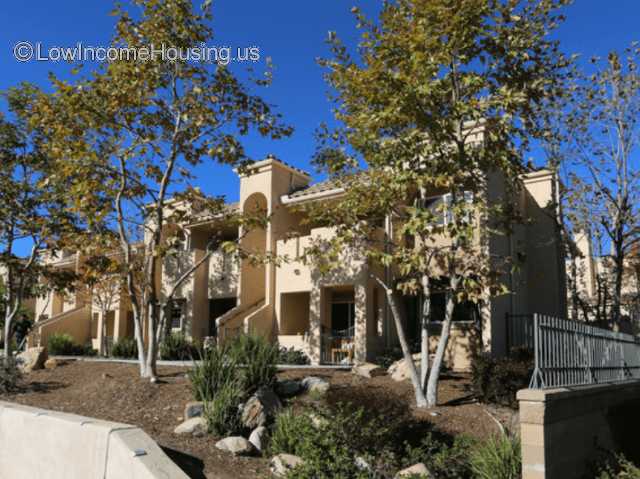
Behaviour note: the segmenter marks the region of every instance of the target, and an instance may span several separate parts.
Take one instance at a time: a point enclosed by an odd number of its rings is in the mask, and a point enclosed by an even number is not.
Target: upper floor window
[[[445,226],[453,222],[453,212],[451,208],[452,200],[452,194],[450,193],[433,196],[425,199],[425,207],[433,214],[436,219],[436,225]],[[471,205],[474,200],[474,195],[472,191],[464,191],[463,196],[464,200],[467,205]],[[470,212],[466,212],[464,219],[467,222],[471,221]]]
[[[178,329],[182,330],[185,313],[186,300],[183,298],[179,299],[175,299],[171,301],[169,309],[169,319],[171,326],[172,329]]]

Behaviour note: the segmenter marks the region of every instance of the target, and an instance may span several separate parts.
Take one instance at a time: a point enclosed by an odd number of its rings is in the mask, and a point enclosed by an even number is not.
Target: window
[[[440,195],[427,198],[424,201],[424,207],[432,213],[436,219],[436,224],[441,226],[445,225],[449,222],[450,218],[447,217],[448,213],[448,205],[450,202],[451,194],[446,194],[444,195]]]
[[[173,240],[173,248],[178,252],[186,252],[190,251],[191,245],[191,235],[187,234],[182,230],[177,231]]]
[[[332,335],[337,336],[350,337],[354,336],[355,310],[354,291],[342,291],[338,290],[332,292],[331,309],[331,323]]]
[[[446,301],[446,289],[448,281],[447,278],[439,281],[432,281],[430,299],[430,304],[431,322],[439,322],[443,321],[445,317]],[[452,319],[454,322],[471,321],[476,321],[479,317],[478,305],[471,301],[465,301],[460,303],[456,303],[454,307]]]
[[[184,312],[186,303],[186,299],[176,299],[172,300],[169,308],[169,319],[172,329],[182,329],[183,323]]]
[[[452,196],[450,192],[445,194],[426,198],[424,201],[424,207],[428,209],[433,214],[436,219],[436,224],[441,226],[450,224],[453,220],[453,215],[451,208]],[[473,191],[463,191],[463,200],[469,205],[473,204],[474,196]],[[470,212],[466,212],[464,220],[466,222],[470,222],[471,220]]]

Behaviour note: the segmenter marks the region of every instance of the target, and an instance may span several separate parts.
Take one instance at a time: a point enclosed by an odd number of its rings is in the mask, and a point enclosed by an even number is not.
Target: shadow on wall
[[[203,461],[195,457],[167,447],[161,447],[162,451],[185,473],[192,479],[206,479],[206,475],[204,473],[204,465]]]
[[[611,430],[611,435],[618,452],[623,453],[626,458],[637,464],[640,463],[640,447],[638,447],[638,431],[640,431],[640,410],[638,406],[638,401],[631,400],[610,408],[606,414],[608,423]]]

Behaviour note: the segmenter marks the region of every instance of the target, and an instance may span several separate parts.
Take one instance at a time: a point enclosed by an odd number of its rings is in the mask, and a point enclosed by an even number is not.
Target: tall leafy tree
[[[568,127],[570,134],[571,155],[565,160],[568,168],[566,198],[568,219],[574,230],[589,235],[602,267],[597,276],[597,297],[590,298],[591,316],[612,323],[619,322],[624,301],[624,283],[632,252],[640,243],[640,75],[638,71],[640,49],[637,44],[633,44],[621,54],[612,51],[606,59],[592,59],[593,73],[582,73],[576,80],[573,88],[574,94],[568,116]]]
[[[352,9],[362,36],[355,58],[334,33],[329,34],[333,58],[321,61],[328,71],[326,78],[334,93],[336,118],[342,126],[336,130],[321,129],[317,164],[346,181],[347,193],[331,207],[311,208],[311,220],[337,224],[337,236],[327,245],[316,245],[310,251],[311,260],[329,269],[345,243],[357,248],[372,264],[373,276],[387,293],[405,358],[409,365],[418,406],[434,406],[437,401],[437,386],[456,305],[469,301],[479,302],[506,290],[499,279],[510,266],[510,257],[489,257],[487,235],[478,236],[478,231],[507,231],[516,216],[510,196],[523,169],[522,156],[531,139],[542,134],[535,106],[557,94],[557,85],[567,63],[549,34],[563,18],[559,12],[565,1],[545,0],[392,0],[384,2],[377,22],[369,19],[356,8]],[[414,367],[395,296],[397,290],[409,294],[422,293],[424,303],[421,321],[421,359],[419,371]],[[445,294],[446,306],[433,365],[428,362],[430,295],[435,289]],[[493,176],[501,177],[506,190],[503,198],[492,198],[488,183]],[[382,265],[394,272],[392,279],[374,273]],[[384,236],[374,234],[385,219],[395,228],[387,228]],[[433,204],[432,194],[447,193],[445,201]],[[364,165],[368,170],[354,175]]]
[[[32,120],[46,131],[48,152],[59,160],[58,175],[66,178],[77,209],[92,223],[101,222],[117,230],[127,293],[132,305],[141,376],[156,378],[156,359],[165,303],[159,279],[163,260],[175,250],[172,246],[178,230],[167,228],[169,224],[182,222],[195,211],[193,205],[213,216],[224,211],[220,199],[207,200],[190,186],[193,168],[207,160],[231,166],[242,166],[250,160],[241,143],[241,137],[253,131],[275,140],[289,135],[291,130],[262,98],[252,93],[251,86],[267,86],[271,79],[269,71],[262,77],[241,82],[227,65],[197,62],[184,57],[173,61],[157,57],[144,61],[115,61],[101,66],[89,76],[70,83],[54,79],[54,94],[40,97]],[[188,0],[132,0],[127,7],[117,6],[114,13],[118,18],[112,46],[131,49],[162,45],[184,49],[214,44],[210,2],[205,2],[199,10]]]
[[[42,151],[40,134],[28,125],[26,119],[29,115],[29,105],[37,91],[31,85],[23,85],[19,88],[13,89],[5,94],[13,121],[0,117],[0,270],[3,284],[0,301],[4,312],[4,345],[5,361],[10,361],[12,341],[17,320],[23,309],[24,299],[44,293],[49,288],[61,290],[72,283],[74,276],[51,268],[43,260],[45,256],[56,254],[77,231],[75,218],[65,211],[65,186],[51,180],[52,162]]]

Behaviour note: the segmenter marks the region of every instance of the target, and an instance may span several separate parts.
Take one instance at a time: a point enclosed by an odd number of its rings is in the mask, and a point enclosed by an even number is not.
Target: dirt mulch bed
[[[453,436],[463,434],[482,439],[499,432],[499,427],[496,420],[507,425],[511,422],[513,413],[509,409],[490,407],[477,403],[470,391],[470,377],[466,374],[446,374],[442,376],[438,391],[438,407],[428,410],[414,408],[415,402],[414,391],[409,381],[396,382],[386,375],[368,379],[343,371],[330,371],[313,371],[313,375],[329,380],[331,385],[327,398],[330,403],[348,402],[369,410],[388,411],[390,407],[405,407],[417,422],[430,423],[424,429],[434,428],[446,434]],[[283,373],[279,376],[293,379],[298,379],[310,375],[309,371],[292,370]]]
[[[25,391],[17,394],[0,396],[1,399],[38,407],[139,426],[160,444],[165,450],[192,478],[264,478],[269,476],[267,461],[261,458],[236,458],[215,449],[216,439],[212,437],[198,438],[175,435],[172,430],[181,422],[185,404],[192,399],[184,368],[159,367],[160,382],[156,384],[140,379],[136,365],[126,364],[71,361],[52,370],[33,371],[26,379]],[[440,406],[432,411],[411,410],[416,422],[431,425],[446,433],[453,435],[463,433],[478,437],[485,437],[496,432],[498,427],[484,407],[473,400],[468,391],[468,377],[461,375],[444,377],[439,392]],[[407,408],[414,403],[412,388],[409,383],[398,383],[385,376],[369,379],[365,379],[344,371],[310,370],[291,370],[279,374],[284,378],[300,378],[311,375],[323,377],[330,381],[331,387],[327,400],[331,402],[347,402],[384,411],[391,403]]]

